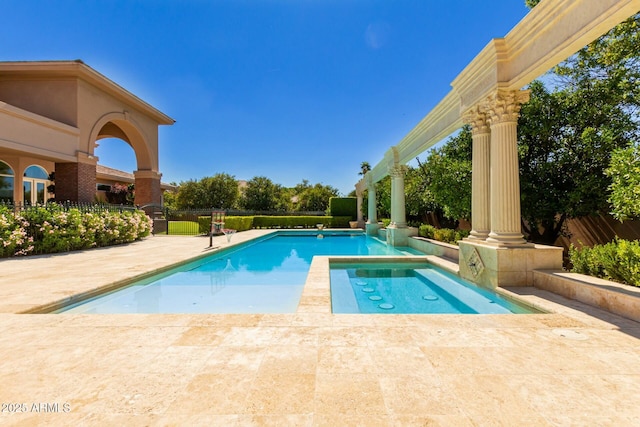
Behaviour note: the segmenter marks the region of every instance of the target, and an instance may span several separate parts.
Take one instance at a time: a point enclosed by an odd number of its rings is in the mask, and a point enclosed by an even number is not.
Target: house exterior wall
[[[77,97],[78,83],[76,78],[67,77],[63,78],[50,77],[45,80],[41,78],[26,76],[12,76],[8,77],[0,77],[0,100],[17,107],[71,126],[78,127],[78,106]]]
[[[96,140],[107,137],[119,137],[132,146],[136,155],[138,170],[151,170],[157,172],[159,168],[158,153],[158,124],[133,106],[124,104],[113,96],[101,90],[84,81],[80,81],[78,87],[78,103],[83,106],[78,115],[78,120],[80,132],[80,139],[79,150],[93,156]],[[122,132],[114,136],[109,129],[108,123],[116,126]],[[104,127],[106,133],[102,132]]]
[[[5,103],[0,101],[0,155],[5,152],[21,153],[46,160],[76,161],[80,132],[76,127],[64,124],[26,110]]]
[[[94,202],[96,190],[96,169],[97,159],[94,154],[97,140],[109,137],[121,138],[132,146],[136,156],[138,171],[145,176],[139,184],[145,203],[161,203],[160,180],[158,149],[158,126],[162,124],[173,124],[173,120],[79,61],[45,61],[41,62],[0,62],[0,159],[11,165],[15,172],[14,201],[22,201],[22,183],[23,163],[38,164],[50,172],[54,164],[56,171],[56,199],[84,202]]]
[[[74,201],[82,203],[91,203],[95,200],[96,190],[96,165],[94,164],[77,162],[79,163],[56,163],[56,199],[59,201]]]

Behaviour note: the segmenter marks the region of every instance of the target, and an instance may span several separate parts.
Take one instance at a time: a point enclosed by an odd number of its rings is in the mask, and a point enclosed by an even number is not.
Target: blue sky
[[[173,126],[160,126],[160,166],[164,182],[178,182],[226,173],[245,180],[261,175],[289,188],[305,179],[338,188],[343,195],[353,190],[363,160],[376,165],[387,150],[405,136],[450,89],[451,82],[492,38],[505,36],[528,11],[523,0],[494,0],[490,3],[471,0],[60,0],[3,0],[0,30],[0,60],[80,60],[176,120]],[[131,172],[136,169],[134,151],[121,140],[103,141],[96,152],[102,164]]]

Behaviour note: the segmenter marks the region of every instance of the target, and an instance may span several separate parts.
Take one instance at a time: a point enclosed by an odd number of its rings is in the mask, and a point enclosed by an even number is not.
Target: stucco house
[[[0,62],[0,200],[21,203],[38,203],[47,200],[48,175],[55,171],[55,196],[57,200],[90,203],[95,201],[98,182],[108,186],[110,182],[133,182],[136,188],[135,201],[136,205],[161,204],[163,187],[158,159],[158,125],[173,125],[174,120],[126,90],[79,60],[69,61],[36,61]],[[137,170],[123,177],[121,171],[98,167],[95,154],[96,142],[104,138],[119,138],[132,146],[136,157]]]

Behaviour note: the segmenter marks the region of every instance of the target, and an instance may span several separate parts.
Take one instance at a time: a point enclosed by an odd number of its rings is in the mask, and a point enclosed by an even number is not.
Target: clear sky
[[[245,180],[262,175],[288,188],[304,180],[336,187],[344,195],[353,190],[363,160],[376,165],[390,147],[398,143],[450,89],[450,83],[492,38],[505,36],[528,12],[523,0],[191,0],[1,0],[0,61],[31,60],[80,60],[176,120],[173,126],[160,126],[160,167],[164,182],[178,182],[226,173]],[[121,140],[101,141],[96,153],[104,165],[132,172],[136,169],[134,151]]]

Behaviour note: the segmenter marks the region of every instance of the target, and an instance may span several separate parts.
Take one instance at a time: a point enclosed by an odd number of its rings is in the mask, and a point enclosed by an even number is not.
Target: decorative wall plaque
[[[482,273],[484,269],[484,265],[476,248],[471,246],[471,250],[465,257],[467,265],[473,276],[476,277]]]

